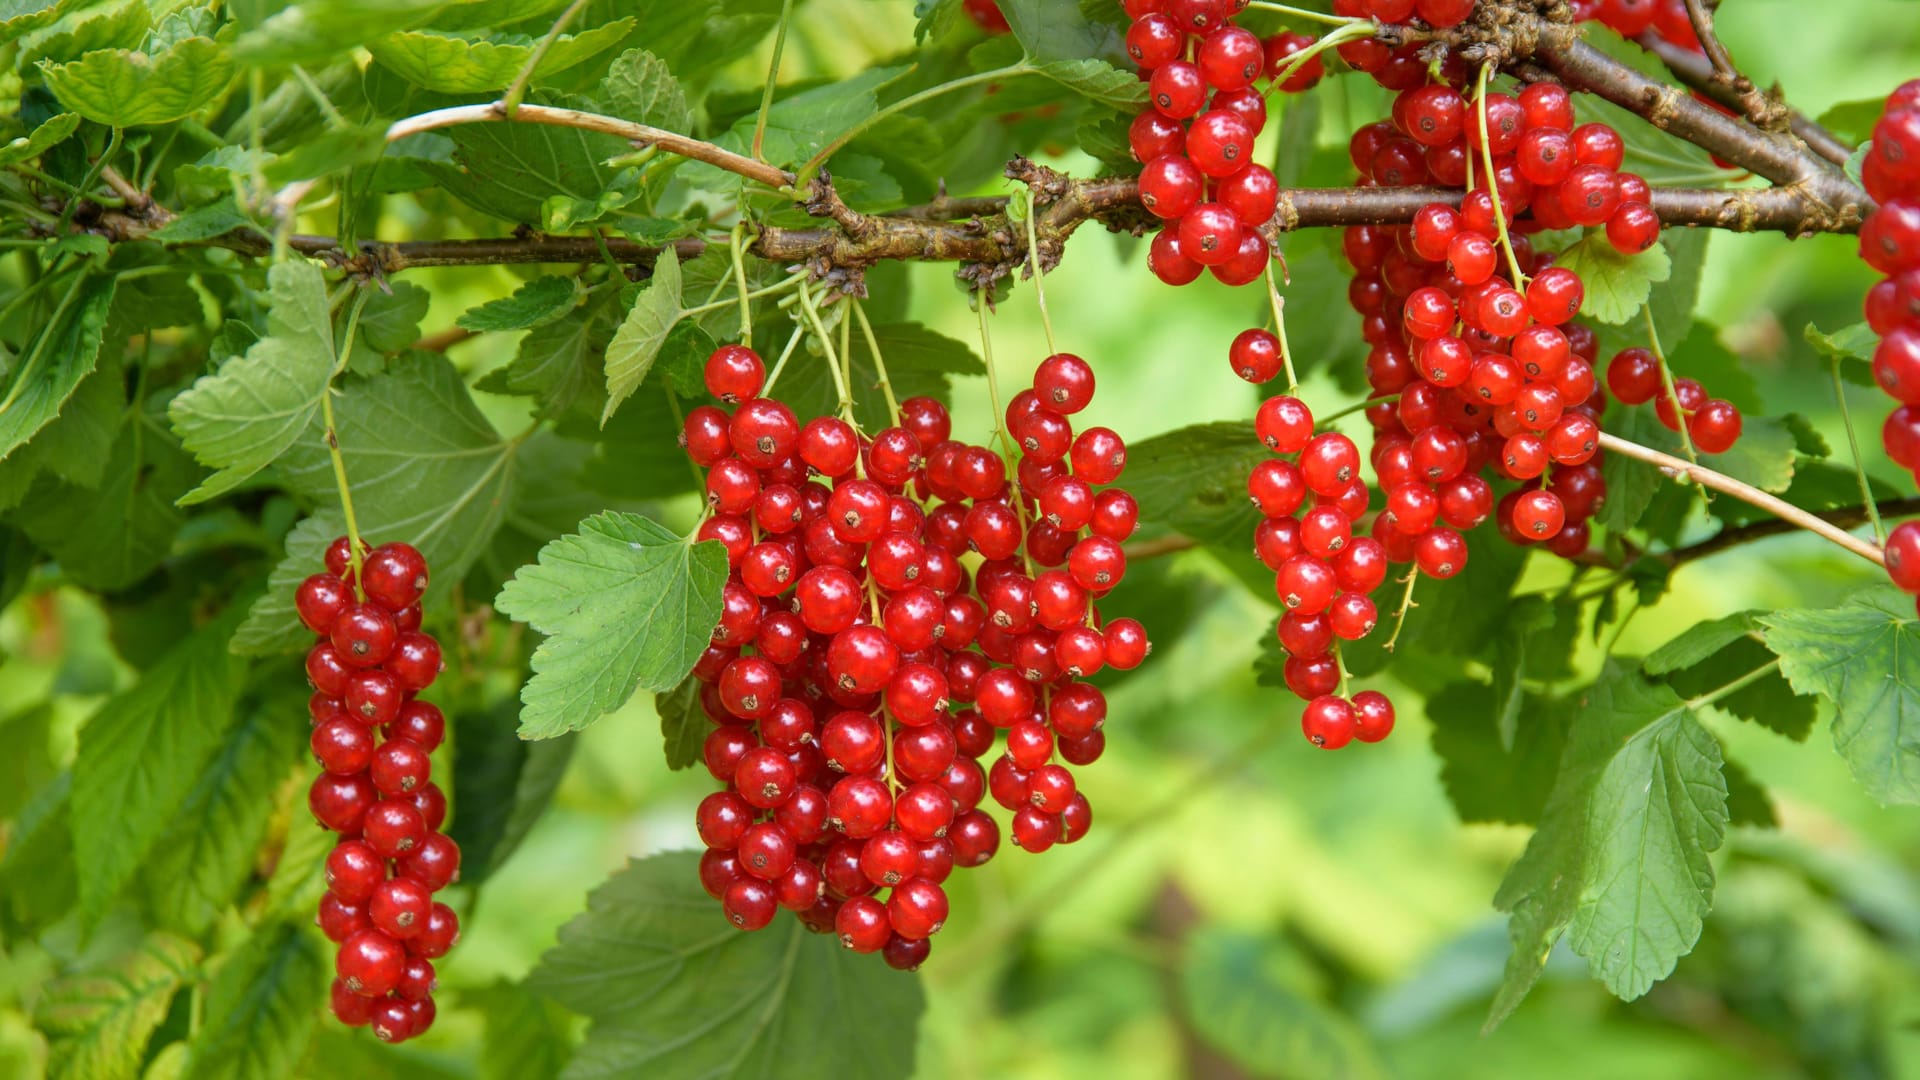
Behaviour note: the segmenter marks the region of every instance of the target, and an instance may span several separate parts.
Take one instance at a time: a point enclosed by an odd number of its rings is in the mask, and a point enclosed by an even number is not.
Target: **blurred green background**
[[[1507,954],[1505,926],[1489,899],[1528,831],[1460,824],[1442,786],[1423,701],[1389,674],[1376,681],[1399,705],[1400,727],[1387,743],[1327,756],[1298,737],[1298,702],[1254,683],[1251,665],[1276,611],[1208,555],[1193,552],[1140,566],[1158,647],[1145,667],[1112,685],[1107,754],[1080,775],[1096,821],[1086,841],[1033,857],[1007,846],[988,867],[952,878],[953,914],[922,974],[930,1001],[919,1043],[919,1076],[968,1080],[1352,1075],[1533,1077],[1920,1076],[1920,812],[1876,807],[1852,782],[1820,726],[1804,746],[1750,724],[1715,727],[1730,753],[1774,794],[1780,830],[1735,829],[1715,860],[1721,885],[1700,947],[1642,1001],[1620,1004],[1563,955],[1515,1016],[1487,1037],[1479,1031]],[[697,845],[692,808],[712,786],[702,770],[670,774],[661,759],[657,721],[645,696],[585,732],[550,811],[484,890],[441,980],[457,994],[524,976],[592,889],[632,856]],[[1144,268],[1144,243],[1088,229],[1074,239],[1046,290],[1060,346],[1093,362],[1102,390],[1087,416],[1135,441],[1191,423],[1250,416],[1258,395],[1228,372],[1226,344],[1264,310],[1258,289],[1164,288]],[[1701,311],[1755,376],[1768,413],[1802,411],[1844,446],[1827,368],[1800,336],[1808,321],[1830,330],[1853,323],[1870,278],[1849,238],[1713,237]],[[1762,85],[1777,80],[1806,113],[1873,96],[1920,72],[1920,4],[1898,0],[1733,0],[1717,21],[1735,56]],[[1662,601],[1631,616],[1616,649],[1642,654],[1698,621],[1745,609],[1825,604],[1869,575],[1820,542],[1787,537],[1686,566]],[[851,73],[910,44],[914,17],[906,0],[808,0],[789,46],[789,77]],[[59,593],[60,642],[33,639],[46,614],[18,605],[0,623],[8,679],[63,679],[84,690],[112,660],[103,617],[77,594]],[[426,1039],[367,1060],[368,1075],[476,1075],[482,1046],[477,1015],[454,1007]],[[876,297],[907,282],[911,316],[952,337],[976,342],[979,331],[947,266],[876,275]],[[1020,283],[991,322],[1003,386],[1026,374],[1048,351],[1030,285]],[[428,332],[517,283],[506,270],[430,271],[412,279],[434,292]],[[1847,387],[1865,450],[1876,456],[1884,398],[1869,388]],[[455,348],[456,361],[477,373],[511,358],[514,339],[495,334]],[[957,387],[957,428],[981,435],[989,412],[981,379]],[[1304,394],[1319,411],[1343,407],[1354,395],[1320,371]],[[1296,327],[1353,320],[1343,307],[1293,309]],[[742,88],[760,84],[765,51],[727,73]],[[56,723],[71,726],[98,697],[64,696]],[[379,233],[436,235],[431,221],[394,220]],[[1873,474],[1905,492],[1912,480],[1874,456]],[[1071,153],[1050,163],[1084,174],[1092,163]],[[1221,1036],[1244,1049],[1239,1061],[1209,1047]],[[1379,99],[1363,90],[1351,101],[1357,113]],[[1343,138],[1331,119],[1321,142]]]

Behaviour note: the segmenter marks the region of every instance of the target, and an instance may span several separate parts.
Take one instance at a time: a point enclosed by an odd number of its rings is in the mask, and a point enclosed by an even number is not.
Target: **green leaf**
[[[1036,60],[1076,60],[1094,55],[1104,48],[1112,52],[1114,33],[1110,28],[1090,23],[1077,4],[1053,0],[999,0],[998,5],[1012,29],[1013,36],[1028,55]]]
[[[434,31],[417,30],[394,33],[366,42],[375,59],[409,81],[428,90],[451,94],[481,94],[506,88],[533,57],[535,46],[533,42],[495,41],[468,38]],[[636,22],[630,17],[572,34],[564,34],[553,40],[534,71],[536,80],[576,66],[622,41]]]
[[[1845,142],[1856,145],[1866,142],[1871,138],[1873,129],[1886,109],[1885,97],[1879,97],[1837,103],[1822,113],[1817,122]]]
[[[196,943],[158,931],[147,936],[138,948],[98,971],[67,976],[47,983],[36,1009],[36,1024],[52,1038],[48,1074],[53,1077],[80,1080],[131,1080],[138,1076],[147,1041],[165,1018],[174,993],[192,976],[201,954]]]
[[[694,854],[680,851],[633,862],[590,895],[587,910],[567,924],[528,981],[528,987],[593,1020],[564,1077],[630,1076],[701,1077],[711,1080],[832,1075],[849,1080],[897,1080],[913,1072],[916,1026],[925,1003],[918,979],[844,950],[831,936],[807,933],[797,919],[782,917],[761,933],[741,934],[723,925],[699,884]],[[737,1022],[715,1023],[715,1017],[734,1017]]]
[[[1586,287],[1582,315],[1600,322],[1619,325],[1636,316],[1649,299],[1654,284],[1668,281],[1672,271],[1672,263],[1663,246],[1658,244],[1644,252],[1630,256],[1619,253],[1607,240],[1603,232],[1593,232],[1563,251],[1555,264],[1578,273]]]
[[[1092,100],[1116,107],[1139,106],[1147,100],[1146,86],[1135,73],[1122,70],[1100,59],[1047,61],[1033,66],[1035,72]]]
[[[879,108],[877,90],[902,74],[902,67],[871,68],[851,78],[782,97],[768,110],[763,152],[767,162],[792,168],[803,162],[843,132],[870,118]],[[739,191],[743,178],[707,164],[696,163],[683,167],[680,173],[706,189],[726,192]],[[713,141],[726,149],[744,153],[749,150],[758,112],[749,112]]]
[[[1675,229],[1666,231],[1661,241],[1671,261],[1671,273],[1658,290],[1654,290],[1648,301],[1648,310],[1660,341],[1667,344],[1668,357],[1684,356],[1672,343],[1681,340],[1695,324],[1703,268],[1712,232],[1706,229]],[[1708,382],[1716,396],[1724,396],[1720,383]],[[1759,412],[1758,403],[1751,407],[1741,404],[1743,411]]]
[[[631,307],[607,349],[605,359],[608,400],[600,418],[603,425],[644,380],[668,334],[681,317],[681,275],[678,257],[674,249],[669,247],[662,250],[657,258],[651,278]]]
[[[1814,698],[1797,696],[1785,676],[1776,669],[1717,701],[1717,706],[1722,710],[1800,742],[1807,739],[1817,718]],[[1737,635],[1704,657],[1668,674],[1666,680],[1681,697],[1705,695],[1729,684],[1770,662],[1774,657],[1757,633]],[[1758,629],[1758,621],[1748,614],[1746,624]]]
[[[604,357],[618,327],[623,297],[632,287],[604,284],[584,293],[584,302],[544,325],[536,326],[520,340],[514,360],[504,369],[498,369],[480,385],[480,389],[540,397],[543,415],[560,415],[579,403],[584,408],[593,406],[604,397]]]
[[[396,282],[388,285],[387,290],[372,290],[362,311],[358,326],[359,341],[379,353],[390,354],[404,351],[420,338],[420,325],[430,307],[431,297],[427,290],[409,282]]]
[[[34,160],[46,151],[71,136],[81,122],[81,117],[75,113],[65,111],[39,124],[26,134],[0,145],[0,167]]]
[[[222,746],[195,779],[194,786],[144,869],[146,903],[158,925],[197,937],[210,929],[253,872],[255,857],[267,832],[274,804],[261,796],[286,776],[304,742],[301,726],[290,718],[299,716],[300,700],[282,698],[253,706],[226,736]]]
[[[264,910],[269,916],[288,921],[308,919],[320,899],[326,892],[325,860],[335,843],[334,835],[322,828],[312,827],[296,814],[292,815],[279,856],[264,891]]]
[[[572,1054],[572,1017],[556,1005],[535,996],[518,984],[500,982],[486,988],[462,992],[462,1004],[477,1007],[485,1020],[485,1036],[479,1071],[483,1080],[521,1080],[528,1077],[560,1077]]]
[[[207,995],[204,1018],[189,1047],[188,1075],[195,1080],[254,1080],[290,1076],[307,1046],[325,998],[329,968],[312,935],[287,922],[261,925],[242,947],[223,961]]]
[[[1355,1080],[1389,1075],[1361,1028],[1313,993],[1311,965],[1281,942],[1233,930],[1210,928],[1198,932],[1186,943],[1180,969],[1180,990],[1185,1014],[1201,1037],[1253,1077],[1339,1077]]]
[[[1246,479],[1256,465],[1271,455],[1255,436],[1251,422],[1221,421],[1176,430],[1129,446],[1126,476],[1128,488],[1139,502],[1142,520],[1167,526],[1210,547],[1225,564],[1256,580],[1266,570],[1251,558],[1251,538],[1259,516],[1246,493]],[[1263,596],[1270,592],[1271,574],[1266,574],[1268,585],[1260,589]]]
[[[1667,687],[1648,683],[1629,669],[1612,664],[1588,693],[1586,704],[1573,723],[1557,779],[1538,829],[1496,893],[1495,906],[1510,912],[1513,952],[1489,1022],[1497,1023],[1514,1009],[1539,974],[1554,940],[1570,929],[1572,947],[1616,996],[1632,1001],[1665,976],[1698,939],[1703,917],[1711,905],[1715,873],[1708,857],[1723,841],[1729,814],[1719,745],[1682,700]]]
[[[1841,361],[1840,370],[1843,377],[1856,385],[1877,386],[1871,371],[1871,364],[1879,337],[1865,321],[1842,328],[1830,335],[1821,332],[1815,324],[1809,322],[1802,331],[1806,341],[1827,359]]]
[[[1723,761],[1723,770],[1728,788],[1728,803],[1729,823],[1733,825],[1747,825],[1768,828],[1777,828],[1779,823],[1770,798],[1765,788],[1743,768],[1730,759]]]
[[[1770,492],[1782,492],[1791,487],[1795,473],[1797,444],[1792,424],[1775,417],[1746,417],[1741,438],[1730,450],[1718,455],[1699,455],[1702,465]],[[1601,464],[1608,494],[1594,520],[1612,530],[1628,530],[1638,523],[1660,486],[1671,482],[1653,465],[1613,453]],[[1660,424],[1653,403],[1627,408],[1616,406],[1609,414],[1610,429],[1621,438],[1684,459],[1685,451],[1679,435]],[[1716,502],[1726,497],[1715,495]]]
[[[232,52],[243,64],[268,66],[320,60],[361,45],[381,35],[421,25],[448,5],[447,0],[302,0],[282,8],[240,36]]]
[[[0,470],[0,509],[11,509],[24,499],[42,471],[50,472],[80,489],[100,486],[115,441],[121,429],[127,403],[123,375],[119,363],[111,362],[97,367],[80,382],[57,417],[14,454]]]
[[[555,194],[591,201],[610,186],[618,171],[603,162],[630,153],[632,148],[620,138],[579,129],[537,124],[489,123],[461,125],[444,132],[454,144],[453,162],[421,161],[421,167],[436,179],[449,194],[477,210],[512,223],[534,226],[541,220],[543,200]],[[529,95],[531,101],[542,103],[539,95]]]
[[[1676,343],[1670,343],[1666,349],[1666,355],[1676,377],[1691,377],[1709,389],[1710,396],[1731,401],[1748,417],[1759,416],[1765,408],[1751,368],[1722,344],[1717,327],[1703,321],[1696,321],[1684,328],[1685,336]],[[1671,283],[1658,291],[1657,296],[1664,296]]]
[[[1520,597],[1508,605],[1502,628],[1495,639],[1495,651],[1492,663],[1496,729],[1502,750],[1512,752],[1525,697],[1523,687],[1525,680],[1539,678],[1550,665],[1565,669],[1577,627],[1577,612],[1566,612],[1565,626],[1558,634],[1554,633],[1560,613],[1553,604],[1541,596]]]
[[[325,176],[358,165],[370,164],[381,159],[386,149],[385,127],[380,125],[352,125],[306,136],[299,144],[276,156],[264,167],[263,176],[269,183],[278,185]]]
[[[1688,669],[1709,659],[1737,640],[1760,633],[1760,612],[1749,611],[1737,613],[1715,620],[1695,624],[1647,656],[1642,664],[1642,670],[1648,675],[1657,677]]]
[[[95,0],[0,0],[0,45],[6,45],[33,31],[52,24],[69,12],[86,6]]]
[[[1498,699],[1492,689],[1477,683],[1452,683],[1427,699],[1426,711],[1433,728],[1433,750],[1441,761],[1441,781],[1462,823],[1494,822],[1530,825],[1538,821],[1550,793],[1573,711],[1568,703],[1531,694],[1523,696],[1509,750],[1504,748],[1498,726]]]
[[[568,737],[530,743],[517,737],[518,701],[509,697],[490,709],[460,717],[459,739],[455,749],[451,794],[461,813],[453,817],[447,833],[460,845],[462,882],[480,884],[510,856],[551,801],[575,749],[576,740]]]
[[[465,312],[456,319],[456,325],[474,332],[501,332],[531,329],[551,323],[575,308],[587,294],[579,278],[570,276],[542,276],[525,283],[509,297],[489,301]]]
[[[77,582],[102,591],[126,588],[147,576],[168,554],[185,518],[175,503],[201,476],[191,460],[156,421],[136,415],[125,423],[115,440],[98,486],[89,489],[42,479],[13,520]],[[113,528],[98,527],[101,521],[113,521]]]
[[[689,676],[670,691],[655,694],[654,704],[661,723],[667,766],[673,770],[686,769],[702,762],[704,743],[709,727],[699,700],[700,682]]]
[[[87,276],[83,271],[68,288],[67,297],[25,356],[15,362],[0,399],[0,461],[8,457],[60,414],[63,406],[98,360],[108,313],[116,289],[112,277]]]
[[[1865,590],[1836,608],[1776,612],[1760,618],[1767,646],[1780,657],[1782,669],[1797,694],[1820,694],[1834,705],[1833,735],[1835,747],[1861,785],[1880,803],[1920,803],[1920,648],[1920,636],[1911,599],[1890,587]]]
[[[150,238],[170,245],[192,243],[226,235],[239,229],[250,227],[251,222],[246,215],[240,212],[233,198],[228,196],[214,203],[185,212],[150,234]]]
[[[116,128],[165,124],[191,115],[220,97],[232,80],[236,65],[225,47],[205,37],[182,40],[156,55],[119,49],[96,51],[67,64],[42,64],[40,68],[50,90],[70,110],[91,121]]]
[[[582,522],[578,533],[553,541],[541,551],[537,565],[524,567],[499,593],[495,608],[547,635],[532,657],[533,676],[522,689],[521,737],[546,738],[585,726],[625,703],[637,690],[666,691],[679,683],[691,669],[718,622],[726,570],[725,550],[716,542],[693,543],[638,515],[608,512]]]
[[[268,335],[172,400],[168,418],[183,444],[203,465],[218,471],[180,501],[184,505],[197,504],[230,492],[275,460],[311,428],[334,370],[336,354],[324,279],[318,265],[303,260],[275,263],[269,270]]]
[[[1116,109],[1092,107],[1083,111],[1075,126],[1075,140],[1081,149],[1104,166],[1117,171],[1126,169],[1137,163],[1132,158],[1129,140],[1129,123],[1126,113]]]
[[[644,49],[629,49],[614,60],[601,82],[598,96],[611,114],[630,121],[677,132],[685,132],[693,130],[692,113],[682,90],[664,61]]]
[[[1527,550],[1477,531],[1468,537],[1469,556],[1466,568],[1452,578],[1441,580],[1422,577],[1413,590],[1416,607],[1409,612],[1397,647],[1401,658],[1412,652],[1468,657],[1476,656],[1502,631],[1506,608],[1504,599],[1512,595],[1527,561]],[[1343,646],[1343,658],[1350,672],[1364,677],[1387,669],[1394,655],[1383,648],[1390,634],[1377,633]],[[1392,582],[1375,597],[1383,621],[1391,622],[1404,590]],[[1575,623],[1570,619],[1555,624],[1557,634],[1569,633]],[[1553,649],[1544,649],[1539,655],[1545,662],[1554,659]],[[1252,566],[1265,573],[1265,566],[1255,561]]]
[[[179,644],[128,689],[109,700],[82,730],[75,767],[71,825],[80,872],[81,913],[95,923],[142,863],[192,793],[201,769],[223,743],[246,670],[245,662],[227,653],[227,641],[245,606],[235,602],[216,619]]]

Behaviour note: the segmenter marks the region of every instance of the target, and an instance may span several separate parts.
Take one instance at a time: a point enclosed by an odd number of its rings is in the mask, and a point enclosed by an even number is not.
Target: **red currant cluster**
[[[339,945],[330,1003],[337,1018],[350,1026],[371,1025],[378,1038],[394,1044],[425,1032],[434,1021],[435,960],[446,953],[458,938],[458,921],[452,909],[432,897],[458,877],[459,848],[440,830],[446,815],[446,797],[431,780],[430,755],[445,738],[445,718],[437,707],[416,699],[444,668],[438,643],[419,629],[428,568],[419,551],[401,542],[363,551],[356,584],[348,540],[342,536],[325,553],[326,572],[308,577],[296,590],[299,619],[321,638],[305,658],[313,693],[311,749],[324,771],[309,790],[309,806],[320,824],[342,835],[326,861],[327,890],[315,919],[328,938]]]
[[[694,671],[704,712],[717,725],[703,745],[706,767],[725,786],[698,807],[702,882],[736,928],[758,930],[784,906],[810,927],[905,970],[919,966],[949,911],[942,884],[955,866],[981,866],[998,851],[1001,827],[978,805],[987,793],[1012,813],[1011,840],[1030,853],[1079,839],[1090,827],[1090,807],[1067,765],[1089,765],[1104,749],[1105,697],[1084,679],[1105,666],[1127,670],[1144,661],[1149,644],[1138,621],[1102,618],[1092,602],[1120,583],[1127,565],[1121,544],[1137,526],[1138,504],[1114,483],[1126,462],[1125,445],[1112,430],[1092,426],[1075,435],[1069,418],[1090,404],[1095,376],[1084,360],[1066,353],[1050,357],[1006,410],[1006,429],[1021,447],[1014,477],[994,450],[954,441],[947,409],[929,397],[900,402],[897,424],[867,439],[843,418],[817,417],[802,426],[788,406],[762,396],[763,362],[750,348],[729,344],[712,353],[705,370],[707,388],[733,411],[706,404],[687,415],[682,439],[691,459],[705,469],[710,515],[697,535],[724,544],[731,567],[719,623]],[[1006,733],[1004,752],[983,770],[1000,730]]]
[[[1920,477],[1920,78],[1903,84],[1889,96],[1861,165],[1861,177],[1868,192],[1880,205],[1861,226],[1860,247],[1863,260],[1886,277],[1869,291],[1864,305],[1867,324],[1881,338],[1871,365],[1876,380],[1886,393],[1900,402],[1883,425],[1883,444],[1891,460]],[[1907,522],[1892,530],[1885,551],[1890,576],[1904,591],[1920,594],[1920,523]]]
[[[1369,593],[1381,585],[1388,571],[1388,550],[1376,539],[1354,536],[1353,526],[1370,508],[1370,491],[1360,472],[1360,455],[1353,441],[1338,432],[1314,434],[1310,409],[1297,398],[1282,395],[1265,401],[1256,415],[1256,434],[1264,446],[1281,456],[1261,462],[1248,477],[1249,495],[1264,517],[1255,533],[1255,552],[1276,575],[1276,592],[1287,610],[1278,623],[1279,642],[1288,655],[1283,671],[1287,687],[1308,702],[1301,725],[1311,743],[1336,750],[1356,738],[1369,743],[1382,740],[1392,731],[1395,710],[1386,695],[1369,689],[1348,699],[1337,694],[1343,675],[1334,640],[1356,641],[1372,633],[1379,619]],[[1457,556],[1464,562],[1464,543]]]
[[[1152,241],[1148,264],[1167,284],[1188,285],[1206,269],[1227,285],[1243,285],[1262,277],[1269,263],[1268,243],[1259,230],[1274,214],[1279,187],[1272,171],[1253,162],[1254,142],[1267,121],[1264,96],[1254,83],[1265,73],[1275,77],[1315,39],[1286,33],[1264,40],[1232,22],[1247,0],[1125,0],[1125,11],[1134,20],[1126,35],[1126,49],[1149,82],[1150,106],[1131,123],[1131,151],[1144,165],[1139,181],[1142,204],[1167,223]],[[1283,85],[1303,90],[1318,81],[1323,69],[1317,57],[1302,63]]]

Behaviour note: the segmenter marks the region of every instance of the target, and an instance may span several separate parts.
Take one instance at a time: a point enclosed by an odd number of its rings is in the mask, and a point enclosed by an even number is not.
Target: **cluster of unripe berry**
[[[918,967],[949,912],[943,883],[955,867],[982,866],[999,849],[1001,826],[979,806],[987,794],[1011,813],[1012,843],[1032,853],[1085,836],[1092,812],[1069,767],[1090,764],[1104,751],[1105,696],[1085,679],[1104,667],[1133,669],[1149,651],[1143,627],[1131,619],[1104,620],[1092,603],[1121,582],[1138,504],[1114,483],[1125,465],[1125,443],[1106,427],[1074,431],[1071,420],[1094,396],[1094,372],[1076,355],[1052,355],[1005,411],[1006,431],[1020,448],[1014,475],[994,449],[955,441],[948,410],[930,397],[902,401],[896,424],[867,438],[845,419],[823,415],[802,423],[785,404],[761,396],[765,367],[752,349],[729,344],[712,353],[705,370],[707,389],[726,406],[702,405],[688,414],[681,439],[693,462],[707,470],[708,516],[697,536],[725,545],[730,571],[720,621],[694,671],[702,709],[715,726],[704,743],[704,764],[724,787],[698,807],[702,883],[738,929],[759,930],[784,906],[809,926],[903,970]],[[980,765],[1005,732],[1004,748],[988,769]]]
[[[1867,324],[1880,338],[1871,367],[1877,384],[1899,403],[1882,428],[1883,445],[1890,459],[1920,477],[1920,78],[1899,86],[1888,98],[1860,167],[1863,184],[1879,205],[1861,226],[1860,255],[1874,270],[1887,276],[1869,291],[1864,305]],[[1909,521],[1892,530],[1885,551],[1889,575],[1905,592],[1920,594],[1920,523]]]
[[[305,657],[310,682],[311,748],[323,771],[308,792],[310,809],[321,825],[342,835],[324,864],[328,891],[320,901],[315,921],[338,949],[330,1003],[336,1018],[351,1026],[371,1026],[378,1038],[393,1044],[421,1034],[434,1022],[435,959],[444,956],[459,936],[457,916],[433,895],[457,879],[460,853],[455,841],[439,831],[448,812],[445,796],[432,781],[430,755],[444,740],[446,719],[438,708],[415,697],[433,683],[444,666],[437,641],[421,631],[420,600],[429,578],[426,560],[410,545],[392,542],[362,553],[356,572],[348,539],[341,536],[325,552],[325,571],[305,579],[295,591],[296,611],[303,624],[321,637]]]

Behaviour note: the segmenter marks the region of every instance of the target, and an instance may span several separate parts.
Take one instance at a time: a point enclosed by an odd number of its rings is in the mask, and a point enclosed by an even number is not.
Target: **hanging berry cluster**
[[[443,742],[446,719],[438,708],[415,697],[433,683],[443,666],[438,642],[421,631],[420,600],[428,580],[427,562],[412,546],[394,542],[363,552],[356,579],[347,538],[341,536],[325,552],[326,571],[303,580],[295,595],[298,618],[321,638],[306,656],[306,670],[313,687],[311,748],[323,770],[309,791],[310,810],[323,826],[342,835],[325,862],[327,890],[315,919],[328,938],[339,946],[330,1002],[336,1018],[352,1027],[369,1025],[384,1042],[397,1043],[424,1033],[434,1021],[435,960],[445,955],[458,938],[458,921],[452,909],[432,897],[458,877],[459,848],[440,830],[447,812],[445,795],[431,780],[430,754]]]
[[[1887,418],[1882,431],[1884,449],[1894,462],[1920,476],[1920,81],[1905,82],[1889,96],[1861,166],[1862,183],[1880,206],[1863,224],[1860,235],[1861,257],[1875,270],[1887,276],[1868,292],[1864,314],[1871,330],[1881,338],[1873,356],[1872,371],[1881,388],[1900,403]],[[1920,594],[1920,523],[1909,521],[1893,529],[1885,548],[1888,571],[1896,584],[1906,592]]]
[[[930,397],[902,401],[896,424],[867,439],[842,417],[816,417],[802,426],[788,406],[763,396],[763,362],[750,348],[729,344],[712,353],[704,370],[708,390],[734,411],[704,404],[686,416],[682,443],[706,477],[710,512],[698,535],[726,546],[730,570],[720,622],[694,671],[704,712],[716,726],[703,745],[706,768],[725,786],[698,806],[702,883],[740,930],[761,930],[784,906],[809,926],[903,970],[918,967],[949,912],[943,883],[955,867],[982,866],[1000,847],[1000,826],[978,805],[987,794],[1012,814],[1011,841],[1031,853],[1085,836],[1092,812],[1069,767],[1092,763],[1104,750],[1105,695],[1084,680],[1102,668],[1133,669],[1149,652],[1144,629],[1132,619],[1103,620],[1092,602],[1120,583],[1139,507],[1115,482],[1126,461],[1125,445],[1112,430],[1092,426],[1075,435],[1070,418],[1092,401],[1095,375],[1083,359],[1066,354],[1051,356],[1006,410],[1006,430],[1020,445],[1014,477],[994,449],[953,440],[949,412]],[[983,770],[1001,731],[1004,751]]]

